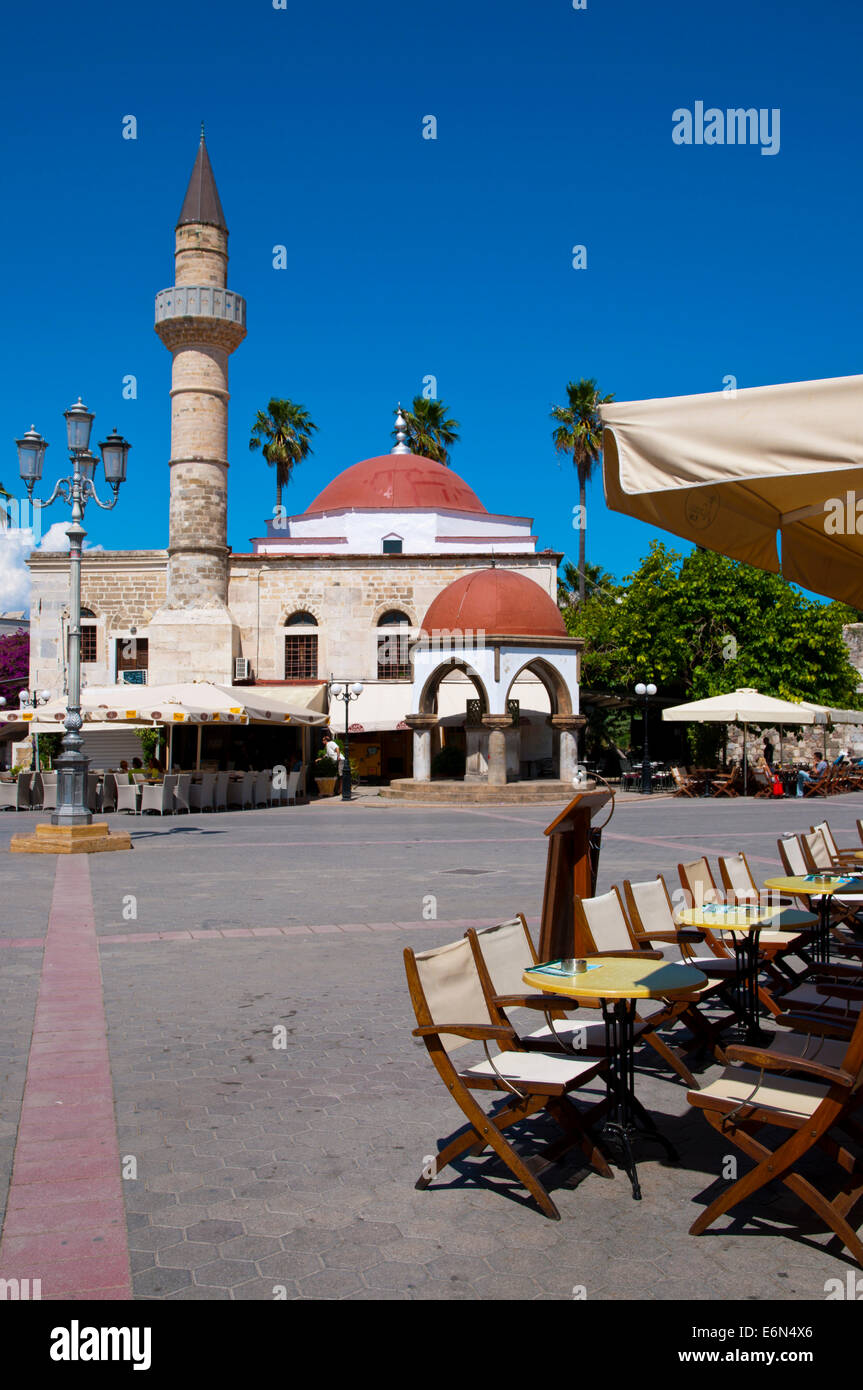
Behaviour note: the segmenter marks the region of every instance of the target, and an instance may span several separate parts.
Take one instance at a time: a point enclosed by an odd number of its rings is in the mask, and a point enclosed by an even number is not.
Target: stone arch
[[[284,628],[289,620],[294,614],[307,613],[311,615],[318,627],[322,627],[322,607],[319,601],[309,599],[304,595],[287,601],[282,604],[279,611],[278,627]]]
[[[483,713],[488,713],[490,704],[487,690],[481,676],[465,661],[445,657],[433,668],[427,677],[420,696],[418,714],[434,714],[433,708],[439,688],[446,676],[457,670],[462,671],[472,683],[483,705]]]
[[[397,611],[405,613],[409,620],[410,626],[415,629],[419,626],[413,607],[400,596],[394,596],[378,604],[372,614],[372,626],[376,628],[384,615],[392,611]]]
[[[522,674],[528,671],[538,677],[549,697],[552,715],[572,715],[572,698],[566,682],[560,672],[550,659],[538,656],[533,656],[525,662],[513,676],[506,693],[506,700],[511,697],[512,688]]]

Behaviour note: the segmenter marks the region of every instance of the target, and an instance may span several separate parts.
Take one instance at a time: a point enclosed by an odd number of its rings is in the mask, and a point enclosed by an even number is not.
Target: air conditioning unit
[[[246,681],[251,679],[251,664],[249,659],[242,657],[234,657],[234,681]]]

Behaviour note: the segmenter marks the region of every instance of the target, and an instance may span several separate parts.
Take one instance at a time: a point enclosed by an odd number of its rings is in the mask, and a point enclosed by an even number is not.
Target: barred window
[[[97,629],[95,621],[87,621],[95,619],[95,614],[87,608],[81,608],[81,632],[80,659],[82,663],[95,663],[97,659]]]
[[[293,629],[285,635],[285,679],[290,680],[316,679],[318,674],[318,633],[312,630],[318,627],[315,618],[309,612],[296,612],[287,619],[285,624],[286,628]]]
[[[410,618],[404,613],[398,610],[389,610],[378,620],[378,628],[389,629],[383,633],[379,633],[377,641],[377,675],[379,680],[410,680],[412,673],[409,651],[409,635],[406,629],[410,628]]]

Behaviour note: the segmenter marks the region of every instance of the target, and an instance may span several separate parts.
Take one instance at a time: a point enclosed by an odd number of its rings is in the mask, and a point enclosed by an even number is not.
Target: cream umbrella
[[[863,375],[602,406],[599,411],[604,427],[604,485],[608,506],[727,556],[776,573],[807,588],[858,607],[863,606]]]
[[[667,708],[662,711],[662,720],[671,722],[732,723],[742,724],[744,732],[743,752],[744,794],[748,789],[748,768],[746,748],[747,725],[751,723],[760,725],[811,724],[824,721],[820,719],[814,706],[763,695],[753,688],[742,688],[733,692]]]

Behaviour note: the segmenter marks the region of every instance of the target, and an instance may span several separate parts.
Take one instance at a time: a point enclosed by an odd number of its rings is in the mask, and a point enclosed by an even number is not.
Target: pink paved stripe
[[[44,945],[42,971],[5,1221],[0,1240],[0,1278],[40,1278],[43,1299],[132,1298],[132,1287],[106,1025],[88,858],[83,855],[57,859],[52,905],[44,943],[22,938],[2,944]]]

